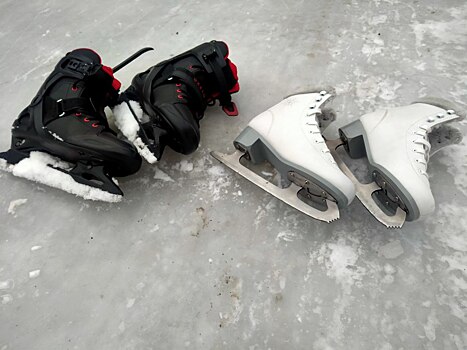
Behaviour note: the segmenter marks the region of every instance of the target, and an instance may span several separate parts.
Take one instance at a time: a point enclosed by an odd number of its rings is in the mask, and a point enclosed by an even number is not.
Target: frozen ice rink
[[[331,87],[338,93],[331,105],[338,116],[325,135],[335,139],[339,127],[379,107],[405,105],[422,96],[438,96],[467,106],[467,3],[461,0],[436,0],[250,1],[22,1],[4,0],[0,2],[0,123],[0,151],[10,147],[10,126],[21,110],[29,103],[60,57],[76,47],[91,47],[101,54],[105,64],[113,66],[145,45],[156,48],[115,75],[127,87],[135,73],[208,40],[217,39],[229,43],[231,60],[238,66],[241,91],[233,96],[241,115],[227,118],[219,107],[209,108],[201,122],[202,146],[188,157],[168,150],[156,166],[145,163],[138,174],[118,180],[126,196],[120,204],[93,203],[1,172],[0,177],[0,350],[63,349],[467,349],[467,141],[442,150],[430,160],[428,171],[436,204],[435,214],[415,222],[408,222],[399,230],[388,230],[371,216],[356,198],[333,224],[325,224],[303,215],[232,172],[210,156],[210,151],[233,152],[232,141],[253,117],[292,93]],[[462,131],[467,133],[467,122],[461,123]]]

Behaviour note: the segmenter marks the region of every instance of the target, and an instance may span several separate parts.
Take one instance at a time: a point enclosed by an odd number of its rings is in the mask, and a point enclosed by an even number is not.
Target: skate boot
[[[449,127],[445,123],[461,118],[451,107],[449,102],[437,99],[429,99],[406,106],[381,110],[364,115],[359,119],[338,130],[341,138],[327,143],[337,160],[336,146],[343,144],[346,151],[351,158],[358,158],[367,157],[373,183],[362,185],[343,162],[339,160],[339,165],[347,176],[352,179],[356,187],[356,195],[364,205],[381,223],[391,228],[402,227],[405,220],[412,221],[433,212],[435,208],[435,203],[431,190],[427,172],[427,165],[430,155],[445,146],[462,141],[462,134],[457,130]]]
[[[117,201],[121,199],[122,192],[112,179],[113,176],[126,176],[134,173],[140,168],[141,159],[134,147],[128,142],[118,139],[114,132],[109,129],[104,111],[105,107],[116,103],[120,83],[115,79],[111,68],[102,65],[99,55],[90,49],[78,49],[69,53],[60,60],[28,107],[23,110],[12,126],[12,136],[11,149],[0,154],[0,166],[16,175],[73,193],[87,199]]]
[[[339,209],[348,206],[355,196],[354,185],[342,172],[336,164],[327,147],[321,133],[324,125],[323,114],[320,107],[331,98],[331,94],[323,91],[317,93],[307,93],[290,96],[271,108],[255,117],[235,140],[234,145],[237,151],[231,155],[213,152],[213,156],[241,175],[286,203],[312,217],[329,223],[339,218]],[[278,186],[249,169],[251,163],[258,164],[268,161],[280,175],[281,180]]]
[[[239,88],[236,66],[228,58],[228,48],[225,43],[218,41],[211,41],[200,45],[182,54],[162,62],[135,76],[130,87],[121,96],[120,103],[113,110],[116,125],[120,130],[137,148],[140,154],[150,163],[154,163],[161,157],[165,147],[168,146],[177,152],[184,154],[188,154],[194,151],[198,146],[200,138],[199,123],[208,105],[214,104],[217,99],[227,115],[238,115],[236,105],[231,100],[231,94],[237,92]]]

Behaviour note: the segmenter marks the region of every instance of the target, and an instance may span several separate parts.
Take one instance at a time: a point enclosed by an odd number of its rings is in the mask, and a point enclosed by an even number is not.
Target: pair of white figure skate
[[[462,135],[457,129],[447,126],[446,123],[461,118],[449,102],[436,99],[428,99],[406,106],[380,110],[364,115],[357,120],[339,129],[339,139],[326,141],[321,132],[330,124],[330,114],[322,112],[321,107],[333,96],[325,91],[290,96],[271,108],[255,117],[234,141],[236,152],[231,155],[213,152],[213,156],[249,180],[291,206],[316,219],[329,222],[339,219],[339,209],[348,206],[356,195],[363,204],[381,223],[391,228],[402,227],[405,220],[412,221],[434,212],[435,204],[427,174],[427,164],[430,156],[444,146],[462,141]],[[366,184],[360,182],[343,161],[348,155],[352,158],[368,158],[367,167],[373,182]],[[250,169],[252,164],[258,164],[266,161],[273,165],[281,179],[279,187]],[[338,146],[342,146],[348,152],[338,152]]]

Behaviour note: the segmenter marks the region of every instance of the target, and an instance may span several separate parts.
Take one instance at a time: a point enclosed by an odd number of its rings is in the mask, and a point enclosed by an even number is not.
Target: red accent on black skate
[[[102,66],[102,70],[113,78],[112,85],[113,88],[117,91],[120,89],[121,85],[120,81],[118,80],[114,77],[112,68],[104,65]]]
[[[78,91],[78,87],[74,85],[71,87],[71,90],[75,92]]]
[[[232,72],[232,74],[236,82],[236,83],[229,91],[229,93],[235,93],[239,91],[240,89],[240,87],[238,81],[238,70],[236,66],[232,61],[228,60],[225,61],[229,64],[229,66]]]
[[[236,105],[233,101],[230,106],[222,106],[222,110],[227,114],[225,115],[232,116],[238,116],[239,113]]]

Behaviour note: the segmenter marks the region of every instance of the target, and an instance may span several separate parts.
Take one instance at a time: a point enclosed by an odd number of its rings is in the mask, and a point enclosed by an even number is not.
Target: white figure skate
[[[406,106],[380,110],[364,115],[359,119],[339,129],[340,139],[326,142],[342,170],[354,183],[356,187],[356,195],[364,205],[381,223],[391,228],[402,227],[405,220],[412,221],[434,212],[435,202],[430,187],[427,172],[427,165],[430,155],[445,146],[454,143],[459,143],[462,139],[462,134],[444,123],[461,118],[450,106],[449,102],[437,99],[429,99]],[[351,158],[367,157],[373,182],[369,184],[363,184],[359,182],[336,152],[336,147],[343,143],[345,149]]]
[[[307,93],[290,96],[271,108],[255,117],[236,139],[234,145],[237,150],[233,155],[227,155],[212,151],[213,156],[241,175],[286,203],[312,217],[329,223],[339,218],[339,207],[347,207],[355,196],[355,189],[352,183],[343,173],[336,164],[327,147],[321,133],[319,119],[322,115],[320,108],[332,96],[325,91],[317,93]],[[243,157],[255,165],[267,161],[280,173],[282,182],[286,186],[282,188],[275,185],[242,165],[239,160]]]

